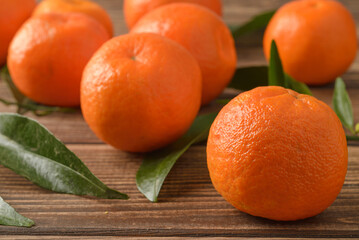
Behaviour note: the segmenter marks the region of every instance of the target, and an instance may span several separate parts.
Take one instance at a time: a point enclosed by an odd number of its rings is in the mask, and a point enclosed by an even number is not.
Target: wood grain
[[[5,168],[0,168],[0,181],[2,185],[0,195],[21,213],[33,219],[38,225],[31,229],[0,227],[0,234],[9,235],[53,235],[53,233],[69,236],[155,236],[170,237],[174,236],[191,237],[221,236],[234,237],[259,237],[263,236],[280,237],[343,237],[348,236],[359,237],[359,148],[350,146],[349,168],[345,184],[341,193],[338,198],[330,208],[316,217],[301,221],[284,223],[271,221],[250,216],[240,212],[228,204],[214,189],[211,183],[206,166],[205,147],[199,146],[191,148],[176,165],[166,181],[158,203],[149,203],[136,189],[134,177],[136,170],[140,164],[141,156],[121,152],[103,144],[85,145],[68,145],[89,167],[98,177],[111,187],[130,194],[131,199],[127,201],[121,200],[104,200],[52,193],[41,189]]]
[[[57,194],[40,188],[5,168],[0,166],[0,195],[22,214],[33,219],[38,224],[31,229],[0,226],[0,239],[119,239],[167,239],[171,240],[186,239],[246,239],[250,237],[257,240],[290,238],[297,239],[320,238],[324,239],[359,238],[359,146],[349,146],[349,165],[347,177],[341,193],[333,205],[320,215],[306,220],[294,222],[276,222],[250,216],[240,212],[232,207],[216,192],[211,183],[206,166],[205,145],[193,146],[178,162],[166,181],[159,199],[159,203],[150,203],[138,192],[135,182],[135,174],[141,163],[141,155],[124,153],[104,144],[92,133],[83,119],[79,109],[78,113],[64,114],[57,113],[46,117],[35,117],[30,113],[26,115],[40,121],[82,159],[99,178],[111,187],[130,195],[130,200],[106,200],[62,194]],[[280,0],[266,1],[224,0],[224,20],[228,23],[235,24],[244,22],[257,13],[275,8],[288,1]],[[259,40],[252,43],[238,42],[238,66],[266,65]],[[359,57],[344,77],[348,87],[357,121],[359,122]],[[114,22],[117,35],[127,33],[122,11],[122,1],[114,0],[96,0],[108,10]],[[319,88],[312,88],[314,95],[330,105],[333,89],[333,83]],[[342,1],[353,13],[359,27],[359,1],[346,0]],[[7,99],[11,97],[4,83],[0,80],[0,96]],[[238,91],[226,90],[220,98],[230,98],[238,95]],[[201,110],[207,112],[220,109],[220,105],[213,103]],[[16,108],[0,105],[0,112],[14,112]]]
[[[109,236],[96,237],[88,236],[84,237],[70,236],[72,237],[62,236],[8,236],[6,237],[1,237],[1,239],[6,240],[33,240],[37,239],[48,240],[66,240],[70,239],[77,240],[116,240],[120,238],[116,237],[107,237]],[[144,237],[121,237],[122,240],[149,240],[147,239],[156,240],[178,240],[189,239],[193,240],[195,238],[189,237],[168,237],[164,238],[160,237],[150,237],[152,238]],[[204,240],[233,240],[234,238],[232,237],[202,237],[199,239]],[[253,240],[266,240],[269,238],[250,238]],[[293,240],[305,240],[309,238],[307,238],[290,238]],[[239,238],[235,238],[240,240],[245,239],[249,239],[245,237],[237,237]],[[270,238],[273,240],[283,240],[283,238]],[[332,240],[332,238],[320,238],[323,240]],[[336,238],[336,240],[343,240],[348,238]]]

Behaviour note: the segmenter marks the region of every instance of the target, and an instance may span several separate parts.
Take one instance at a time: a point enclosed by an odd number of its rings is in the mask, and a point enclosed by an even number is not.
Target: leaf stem
[[[5,105],[9,106],[13,105],[17,106],[19,104],[17,103],[11,102],[7,100],[0,98],[0,102],[1,102]]]

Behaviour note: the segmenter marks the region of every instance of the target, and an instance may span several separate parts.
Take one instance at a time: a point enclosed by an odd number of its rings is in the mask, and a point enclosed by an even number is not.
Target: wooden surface
[[[174,240],[187,238],[220,239],[238,238],[272,239],[287,238],[302,239],[313,238],[332,239],[359,238],[359,145],[349,143],[349,168],[343,190],[333,205],[320,215],[306,220],[294,222],[276,222],[250,216],[235,209],[222,198],[214,189],[211,183],[206,166],[205,145],[193,146],[178,162],[164,184],[158,203],[149,203],[137,190],[135,182],[135,174],[141,163],[141,155],[123,153],[104,144],[93,135],[79,112],[72,114],[56,114],[46,117],[38,118],[28,114],[42,123],[78,155],[99,178],[111,187],[129,194],[131,200],[104,200],[54,193],[41,189],[4,167],[0,167],[0,195],[22,214],[34,220],[38,224],[31,229],[0,226],[0,239],[113,239],[116,235],[124,239],[167,239]],[[287,1],[276,1],[258,0],[254,1],[240,0],[224,0],[224,20],[229,23],[241,23],[253,15],[262,11],[275,8]],[[359,61],[358,59],[344,78],[349,88],[357,123],[359,120]],[[239,45],[239,66],[261,65],[266,64],[259,44],[251,44],[251,47]],[[117,35],[126,33],[122,11],[122,0],[98,0],[110,13],[114,21]],[[333,84],[312,89],[316,97],[330,104],[333,88]],[[348,0],[342,1],[353,13],[359,27],[359,1]],[[0,96],[6,98],[10,96],[2,81],[0,81]],[[0,105],[0,112],[14,112],[14,108]],[[226,91],[223,96],[235,96],[236,92]],[[219,106],[213,104],[202,111],[209,111]]]

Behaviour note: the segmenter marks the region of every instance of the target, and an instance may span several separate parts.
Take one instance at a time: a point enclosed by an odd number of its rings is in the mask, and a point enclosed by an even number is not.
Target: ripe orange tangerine
[[[85,120],[97,136],[105,142],[121,150],[132,152],[146,152],[156,150],[169,144],[181,137],[189,128],[196,116],[200,107],[201,97],[201,73],[197,62],[187,50],[175,42],[155,34],[144,33],[140,34],[129,34],[114,38],[103,45],[89,62],[84,71],[81,87],[81,106]]]
[[[109,15],[106,10],[96,3],[92,1],[86,0],[42,0],[36,8],[33,14],[35,16],[46,13],[82,13],[93,18],[103,25],[106,29],[111,37],[113,36],[113,26],[112,21]]]
[[[124,4],[123,8],[126,21],[127,24],[130,29],[137,23],[139,19],[149,12],[161,6],[172,3],[180,2],[196,4],[206,7],[210,9],[220,16],[222,16],[222,5],[221,0],[150,0],[152,1],[144,0],[124,0]]]
[[[130,33],[135,33],[146,32],[155,33],[173,40],[185,47],[195,58],[198,62],[201,69],[203,80],[202,104],[206,105],[220,95],[229,83],[233,76],[236,68],[237,60],[236,50],[234,40],[229,29],[220,17],[211,11],[203,7],[197,5],[185,3],[174,3],[159,7],[142,17],[132,29]]]
[[[333,0],[296,0],[283,5],[275,14],[266,29],[263,42],[266,58],[269,59],[271,42],[274,38],[278,46],[278,49],[282,59],[284,70],[298,81],[312,85],[322,85],[333,81],[347,70],[355,58],[357,50],[357,39],[355,23],[350,13],[340,2]]]
[[[26,20],[30,17],[32,12],[36,5],[36,0],[0,0],[0,66],[6,62],[7,54],[9,45],[12,39],[16,32]]]
[[[207,148],[207,161],[211,179],[216,189],[227,201],[240,210],[249,214],[274,220],[288,221],[302,219],[314,216],[322,212],[332,204],[341,190],[347,172],[348,154],[346,138],[341,122],[331,108],[324,103],[311,96],[299,94],[291,90],[273,86],[271,87],[260,87],[239,95],[223,108],[215,120],[210,130]]]
[[[15,84],[20,91],[26,96],[36,102],[47,105],[62,106],[78,106],[80,103],[80,84],[83,70],[88,61],[94,53],[103,43],[109,39],[109,35],[103,26],[95,20],[83,14],[73,13],[49,13],[30,18],[19,30],[11,43],[9,50],[8,63],[9,70]]]

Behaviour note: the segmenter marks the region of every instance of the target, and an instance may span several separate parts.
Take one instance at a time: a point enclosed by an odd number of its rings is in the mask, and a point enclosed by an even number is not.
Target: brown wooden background
[[[5,168],[0,166],[0,195],[22,214],[34,220],[38,224],[31,229],[0,226],[0,239],[111,239],[116,236],[122,239],[160,239],[209,238],[218,239],[254,237],[258,239],[271,238],[275,239],[284,238],[302,239],[307,238],[355,238],[359,238],[359,145],[349,143],[349,168],[345,184],[341,193],[333,205],[322,214],[306,220],[294,222],[276,222],[250,216],[238,211],[228,204],[212,187],[206,166],[205,145],[193,146],[178,162],[166,181],[159,199],[159,203],[149,203],[137,190],[135,182],[135,174],[141,163],[141,156],[118,151],[104,144],[93,135],[79,112],[74,114],[57,114],[40,118],[27,114],[41,122],[79,156],[98,177],[111,187],[129,194],[131,199],[127,201],[119,200],[104,200],[54,193],[41,189]],[[252,16],[265,10],[275,9],[286,1],[280,0],[258,0],[254,1],[242,0],[223,0],[225,21],[232,24],[241,23],[247,20]],[[266,63],[263,56],[260,42],[245,42],[238,45],[239,66],[261,65]],[[353,103],[357,123],[359,119],[359,59],[344,77]],[[122,10],[122,0],[96,0],[109,11],[114,22],[117,35],[126,33]],[[312,89],[315,96],[330,104],[334,85]],[[344,0],[343,2],[353,14],[359,27],[359,0]],[[4,84],[0,80],[0,97],[11,98]],[[0,105],[0,112],[14,112],[15,108]],[[208,111],[219,106],[213,104],[202,111]],[[224,95],[236,95],[233,91],[227,91]]]

